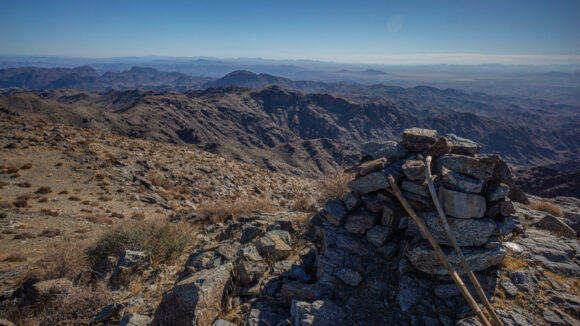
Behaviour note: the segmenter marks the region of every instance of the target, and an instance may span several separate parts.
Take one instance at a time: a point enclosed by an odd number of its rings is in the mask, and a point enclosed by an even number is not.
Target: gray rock
[[[388,259],[390,259],[394,257],[397,253],[399,249],[399,245],[398,244],[393,242],[390,242],[381,247],[377,248],[377,253]]]
[[[226,320],[222,319],[218,319],[213,322],[212,326],[235,326],[235,324]]]
[[[90,324],[96,324],[108,321],[115,320],[119,320],[123,315],[125,308],[124,304],[118,303],[113,303],[106,306],[91,320]]]
[[[327,290],[322,286],[316,283],[312,284],[303,283],[298,281],[284,282],[280,292],[280,299],[283,304],[291,303],[293,299],[311,302],[320,299],[327,294]]]
[[[439,326],[440,324],[439,320],[436,318],[435,318],[425,315],[422,316],[423,325],[428,326]]]
[[[513,271],[509,271],[509,276],[514,285],[521,291],[525,293],[530,294],[534,293],[537,289],[537,282],[532,271],[522,270],[515,270]]]
[[[445,275],[447,271],[440,262],[432,248],[427,244],[424,244],[416,246],[405,253],[413,266],[424,273],[430,274]],[[492,250],[474,247],[463,248],[463,252],[467,262],[473,271],[481,271],[497,265],[506,257],[506,249],[500,244],[496,250]],[[457,273],[461,275],[465,273],[457,256],[454,250],[450,248],[442,248]]]
[[[348,185],[350,190],[358,195],[362,195],[370,193],[375,191],[388,189],[390,186],[387,181],[387,177],[390,173],[396,181],[399,181],[403,176],[402,166],[405,160],[400,160],[390,165],[383,170],[369,174],[351,181]]]
[[[255,241],[254,240],[254,244],[260,253],[262,255],[266,256],[271,257],[278,260],[288,257],[292,252],[292,248],[276,234],[270,234],[262,237]]]
[[[151,265],[151,257],[150,252],[125,250],[119,259],[116,267],[108,281],[108,285],[112,290],[117,290],[128,285],[133,277],[140,274]]]
[[[344,205],[345,205],[348,211],[351,211],[359,205],[360,201],[358,196],[351,192],[348,192],[343,198]]]
[[[122,318],[122,319],[117,326],[147,326],[151,322],[151,318],[147,316],[134,313],[130,313],[126,315]]]
[[[351,286],[356,286],[362,281],[362,277],[359,273],[348,268],[341,268],[336,272],[336,276],[340,279],[345,283]]]
[[[404,191],[418,195],[424,197],[429,198],[430,194],[427,180],[419,181],[413,181],[403,180],[401,187]]]
[[[273,265],[271,270],[271,274],[277,276],[291,271],[292,267],[298,263],[297,261],[291,260],[282,260],[277,262]]]
[[[289,232],[282,230],[271,230],[273,231],[269,231],[264,235],[266,236],[275,235],[277,236],[284,241],[287,245],[291,245],[292,243],[292,238]]]
[[[501,184],[494,184],[490,186],[488,186],[488,190],[486,192],[486,196],[488,201],[496,201],[504,199],[509,193],[510,192],[510,188],[508,185],[500,183]]]
[[[345,312],[338,306],[329,300],[318,300],[311,303],[295,300],[293,300],[291,307],[291,312],[292,322],[294,326],[337,326],[342,325],[346,316]]]
[[[459,174],[445,168],[443,168],[444,172],[443,173],[442,182],[444,186],[450,189],[463,192],[472,193],[478,194],[482,192],[483,188],[484,182],[477,179]]]
[[[500,281],[500,284],[505,291],[506,294],[510,297],[516,297],[518,293],[518,289],[517,288],[510,280],[506,279]]]
[[[227,263],[212,269],[207,269],[191,275],[177,283],[174,288],[166,292],[156,310],[152,325],[156,326],[167,325],[210,325],[222,311],[222,307],[231,279],[231,273],[233,269],[232,263]]]
[[[249,286],[259,281],[264,275],[264,273],[268,267],[267,264],[260,262],[255,262],[248,261],[240,263],[235,267],[236,274],[235,274],[237,282],[243,286]]]
[[[420,181],[425,179],[425,165],[423,161],[417,160],[407,160],[402,166],[403,171],[406,177],[411,180],[415,180]]]
[[[484,197],[479,195],[460,192],[447,189],[444,187],[440,187],[439,192],[439,198],[446,214],[449,215],[460,218],[471,218],[473,217],[480,218],[484,216],[486,211],[486,202]]]
[[[545,231],[541,231],[533,229],[526,230],[528,237],[518,239],[517,244],[524,248],[527,254],[523,258],[533,265],[538,265],[549,271],[570,276],[580,276],[580,266],[576,263],[579,250],[577,241],[557,237]]]
[[[398,303],[400,308],[403,312],[407,311],[421,299],[424,295],[427,287],[423,282],[420,282],[413,278],[403,274],[399,283],[399,292],[397,298]]]
[[[367,230],[371,229],[375,224],[376,217],[367,211],[363,209],[358,209],[350,214],[346,219],[344,226],[345,229],[351,233],[360,234],[365,234]]]
[[[435,130],[415,128],[409,128],[404,130],[401,143],[402,146],[407,149],[414,152],[422,152],[426,150],[433,144],[434,144],[437,138],[437,131]]]
[[[361,177],[380,170],[384,169],[387,165],[388,160],[385,158],[380,158],[373,160],[362,163],[356,167],[356,173],[357,177]]]
[[[447,217],[448,222],[452,232],[459,246],[463,247],[468,246],[482,246],[487,242],[496,229],[496,223],[492,220],[488,218],[476,219],[467,219]],[[448,246],[453,246],[448,237],[444,227],[437,213],[435,212],[422,213],[426,225],[437,243]],[[424,238],[414,221],[410,220],[407,233],[413,236],[418,235]]]
[[[436,158],[444,154],[450,153],[452,146],[444,137],[439,137],[434,144],[433,144],[426,150],[423,153],[424,156],[431,156],[434,158]]]
[[[388,206],[384,206],[382,214],[381,223],[381,225],[395,229],[399,228],[399,224],[401,215],[400,212],[395,211],[394,209]]]
[[[497,221],[496,222],[496,230],[495,234],[501,237],[506,237],[513,232],[515,226],[515,222],[513,217],[509,216],[504,218]]]
[[[377,248],[383,246],[383,244],[387,241],[390,236],[392,232],[391,228],[379,225],[374,226],[374,227],[367,231],[366,236],[367,240],[371,243]]]
[[[263,311],[255,308],[250,311],[247,322],[247,326],[268,326],[275,325],[279,322],[285,318],[278,314],[271,312],[267,311]]]
[[[486,216],[492,217],[497,216],[510,216],[510,215],[515,213],[515,209],[513,203],[508,199],[506,199],[501,201],[490,204],[486,212]]]
[[[242,231],[242,235],[240,239],[240,244],[244,244],[248,243],[252,241],[256,238],[260,236],[264,233],[263,229],[255,226],[245,226]]]
[[[334,225],[339,226],[343,223],[343,220],[347,213],[348,213],[341,199],[337,198],[328,201],[324,208],[325,219],[326,218],[328,222]]]
[[[406,157],[408,155],[408,151],[404,148],[394,141],[387,141],[383,143],[370,142],[362,145],[363,153],[374,159],[382,158],[382,157],[395,160]]]
[[[230,243],[226,243],[218,247],[215,251],[216,253],[220,255],[227,260],[231,260],[236,254],[238,251],[240,247],[240,243],[236,241],[237,242]]]
[[[454,172],[470,176],[481,181],[486,181],[490,179],[494,176],[494,170],[498,162],[494,160],[489,160],[479,159],[479,157],[474,157],[452,154],[447,154],[442,156],[438,159],[439,163],[443,167]]]
[[[447,134],[444,136],[451,145],[451,153],[467,155],[474,155],[479,153],[481,148],[477,143],[465,138],[459,137],[454,134]]]
[[[189,268],[194,272],[201,271],[199,270],[213,268],[219,266],[222,262],[222,258],[213,251],[199,251],[190,255],[185,263],[185,267]]]
[[[580,326],[580,322],[564,312],[558,309],[553,309],[551,310],[547,310],[543,312],[543,316],[545,321],[550,325],[557,326]]]
[[[568,293],[553,291],[548,291],[548,300],[552,303],[558,306],[561,310],[565,311],[570,314],[575,315],[580,315],[580,297]]]
[[[576,237],[576,232],[569,226],[560,219],[554,216],[548,214],[548,215],[544,216],[541,220],[531,225],[536,228],[546,230],[565,237],[572,238]]]
[[[238,258],[242,260],[249,261],[258,262],[263,261],[263,257],[260,254],[257,248],[252,244],[250,244],[240,249],[237,254]]]

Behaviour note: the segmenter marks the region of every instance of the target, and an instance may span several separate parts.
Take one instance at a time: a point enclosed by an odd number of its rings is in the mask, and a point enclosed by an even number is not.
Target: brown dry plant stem
[[[447,258],[427,228],[422,217],[419,217],[411,207],[402,194],[393,176],[389,174],[388,181],[395,195],[399,200],[407,212],[417,225],[422,233],[434,249],[438,258],[447,270],[459,289],[465,299],[481,321],[486,326],[492,326],[485,316],[461,279],[449,262]]]
[[[486,309],[491,316],[495,324],[499,326],[503,326],[503,323],[491,305],[484,292],[481,286],[467,262],[460,247],[459,246],[454,235],[453,234],[445,214],[436,193],[431,172],[431,165],[432,157],[428,155],[425,161],[425,173],[428,184],[429,191],[447,235],[451,242],[457,255],[460,260],[461,264],[469,278],[477,293],[484,305]]]

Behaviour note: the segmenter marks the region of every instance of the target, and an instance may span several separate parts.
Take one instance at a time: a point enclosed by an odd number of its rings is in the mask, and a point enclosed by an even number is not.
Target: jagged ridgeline
[[[465,273],[431,201],[425,174],[425,156],[433,156],[434,183],[452,231],[468,262],[488,296],[493,297],[499,275],[497,267],[507,255],[501,239],[513,231],[516,221],[514,206],[508,197],[516,178],[500,156],[479,154],[480,146],[474,142],[451,134],[440,138],[435,130],[412,128],[405,130],[401,142],[372,143],[365,145],[365,161],[352,170],[357,176],[349,185],[351,192],[342,198],[331,199],[320,212],[312,218],[310,234],[319,252],[317,273],[318,283],[331,291],[334,304],[344,308],[363,302],[366,308],[351,314],[341,314],[344,324],[354,323],[370,310],[388,306],[390,311],[385,315],[374,315],[368,324],[405,324],[413,318],[421,317],[423,323],[431,325],[450,324],[470,313],[470,309],[429,244],[393,194],[386,177],[392,175],[412,207],[422,215],[430,232],[443,249],[453,266],[461,276]],[[524,200],[520,193],[514,192],[513,196]]]

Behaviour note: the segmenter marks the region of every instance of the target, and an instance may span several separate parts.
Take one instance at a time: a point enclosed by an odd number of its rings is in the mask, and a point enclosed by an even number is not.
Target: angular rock
[[[267,264],[260,262],[253,262],[248,261],[240,263],[235,267],[236,274],[235,274],[237,282],[243,286],[249,286],[259,281],[264,275],[264,273],[268,267]]]
[[[216,253],[220,255],[227,260],[231,260],[236,254],[238,251],[240,247],[240,243],[236,242],[232,242],[234,243],[227,243],[222,245],[215,250]]]
[[[262,255],[271,257],[275,259],[282,259],[290,255],[293,249],[287,244],[277,235],[273,234],[261,237],[253,243]]]
[[[211,326],[236,326],[235,324],[226,320],[222,319],[216,319]]]
[[[378,143],[370,142],[362,145],[363,153],[374,159],[383,158],[392,159],[394,160],[406,157],[408,155],[408,151],[404,148],[394,141],[387,141],[383,143]]]
[[[199,270],[213,268],[219,266],[222,262],[222,258],[213,251],[200,251],[190,255],[185,263],[185,267],[189,268],[194,272],[201,271]]]
[[[486,181],[490,179],[494,176],[494,170],[497,164],[497,161],[492,159],[480,159],[480,157],[474,157],[452,154],[447,154],[442,156],[438,159],[439,163],[443,167],[454,172],[463,174],[477,179],[481,181]]]
[[[272,266],[271,270],[271,274],[274,275],[279,276],[277,275],[282,275],[291,271],[293,266],[297,265],[297,261],[291,260],[282,260],[277,262]]]
[[[495,184],[488,186],[488,190],[486,192],[486,196],[488,201],[496,201],[504,199],[509,193],[510,192],[510,188],[508,185],[500,183],[501,184]]]
[[[476,219],[465,219],[461,218],[447,217],[448,222],[452,232],[457,242],[460,247],[473,246],[482,246],[487,242],[496,229],[496,223],[492,220],[488,218]],[[426,225],[437,243],[448,246],[453,246],[448,237],[444,227],[437,212],[428,212],[422,214]],[[407,230],[407,234],[412,235],[419,235],[423,237],[415,222],[411,220]]]
[[[442,181],[443,185],[449,189],[463,192],[472,193],[478,194],[482,192],[483,188],[484,182],[477,179],[459,174],[445,168],[443,168],[443,174]]]
[[[380,170],[384,169],[387,165],[388,160],[385,158],[380,158],[373,160],[362,163],[356,167],[356,173],[357,177],[361,177]]]
[[[278,325],[276,324],[285,318],[278,314],[271,312],[267,311],[263,311],[255,308],[250,311],[247,322],[247,326],[261,326]]]
[[[399,292],[397,298],[398,303],[400,308],[403,312],[407,311],[421,299],[425,295],[426,285],[407,275],[403,275],[399,283]]]
[[[486,211],[486,202],[484,197],[479,195],[459,192],[447,189],[444,187],[440,187],[439,192],[439,199],[447,215],[449,215],[460,218],[471,218],[473,217],[480,218],[484,216]]]
[[[399,227],[399,223],[402,213],[402,211],[398,211],[388,206],[384,206],[382,214],[381,223],[381,225],[392,228],[392,229],[396,229]]]
[[[116,267],[108,282],[108,286],[112,289],[117,290],[128,285],[132,277],[141,273],[152,264],[150,252],[126,250],[119,259]]]
[[[125,307],[122,303],[113,303],[104,307],[90,322],[92,324],[96,324],[108,321],[115,320],[119,320],[123,314]]]
[[[259,252],[256,247],[252,244],[244,247],[239,250],[237,254],[238,258],[245,261],[249,261],[258,262],[263,261],[263,257],[259,254]]]
[[[360,234],[364,234],[368,230],[372,228],[375,224],[376,217],[365,209],[358,209],[350,214],[346,219],[345,223],[344,228],[351,233]]]
[[[343,200],[344,204],[348,211],[351,211],[359,205],[360,201],[358,196],[351,192],[348,192],[343,198]]]
[[[321,298],[326,294],[327,290],[319,284],[308,284],[297,281],[290,282],[284,282],[281,289],[280,294],[280,299],[283,304],[291,303],[293,299],[311,302],[317,300]]]
[[[548,214],[539,221],[531,225],[536,228],[546,230],[569,238],[573,238],[576,236],[576,232],[572,228],[566,224],[560,219],[554,216]]]
[[[231,281],[231,273],[233,269],[232,263],[227,263],[212,269],[207,269],[191,275],[177,283],[174,288],[166,293],[163,297],[155,313],[152,325],[156,326],[167,325],[194,325],[199,326],[206,325],[210,325],[222,311],[224,300],[227,293],[227,289]]]
[[[427,180],[419,181],[413,181],[403,180],[401,187],[404,191],[418,195],[424,197],[430,197],[430,194]]]
[[[364,257],[370,254],[370,250],[369,245],[366,241],[361,241],[353,237],[349,234],[338,234],[336,241],[336,246],[347,251],[347,252],[352,253],[358,256]]]
[[[510,215],[515,213],[515,208],[512,202],[508,199],[502,201],[490,204],[486,212],[486,216],[492,217],[497,216],[510,216]]]
[[[445,139],[447,138],[441,137],[440,137],[427,149],[423,152],[423,155],[427,156],[431,156],[434,158],[436,158],[444,154],[450,153],[452,149],[452,144]]]
[[[390,186],[387,181],[387,177],[390,173],[397,182],[403,177],[402,165],[404,164],[404,160],[400,160],[390,165],[383,170],[377,172],[371,173],[365,176],[356,179],[352,181],[348,184],[349,188],[353,192],[358,195],[362,195],[370,193],[375,191],[388,189]]]
[[[377,248],[383,246],[383,244],[387,241],[390,236],[392,232],[391,228],[380,225],[377,225],[367,231],[366,236],[367,240],[371,243]]]
[[[271,230],[273,231],[269,231],[264,235],[267,236],[275,235],[277,236],[284,241],[287,245],[291,245],[292,243],[292,238],[289,232],[282,230]]]
[[[393,242],[390,242],[386,244],[378,248],[377,248],[376,252],[386,258],[389,259],[393,258],[397,253],[399,249],[399,245],[398,244]]]
[[[262,235],[264,232],[262,228],[254,226],[245,226],[242,231],[242,235],[240,239],[240,244],[244,244],[248,243],[252,241],[256,238]]]
[[[151,318],[147,316],[134,313],[129,313],[123,317],[117,326],[147,326],[151,323]]]
[[[334,225],[339,226],[343,223],[343,220],[347,213],[348,213],[341,199],[337,198],[328,201],[324,208],[325,219],[326,218],[328,222]]]
[[[437,131],[435,130],[416,128],[409,128],[404,130],[401,143],[402,146],[407,149],[414,152],[422,152],[426,150],[433,144],[436,142],[437,135]]]
[[[473,247],[463,248],[463,252],[467,262],[473,271],[481,271],[493,266],[497,266],[506,257],[506,249],[500,244],[496,250],[492,250]],[[447,271],[440,262],[432,248],[427,244],[422,244],[414,247],[406,253],[410,261],[414,267],[423,272],[429,274],[446,275]],[[450,248],[441,248],[443,249],[451,264],[460,275],[465,273],[454,250]]]
[[[550,310],[543,311],[543,316],[545,321],[550,325],[557,326],[580,326],[580,321],[571,316],[564,312],[558,309],[554,309]]]
[[[338,306],[329,300],[318,300],[311,303],[295,300],[293,300],[291,308],[291,314],[293,326],[338,326],[342,325],[346,316],[345,312]]]
[[[472,155],[479,154],[481,147],[475,142],[465,138],[459,137],[454,134],[447,134],[444,136],[451,145],[451,153],[458,154],[468,155]]]
[[[425,179],[425,165],[423,161],[417,160],[407,160],[402,166],[403,171],[406,177],[411,180],[415,180],[419,181]]]
[[[337,271],[335,275],[345,283],[351,286],[357,286],[362,280],[362,276],[357,272],[349,268],[342,268]]]

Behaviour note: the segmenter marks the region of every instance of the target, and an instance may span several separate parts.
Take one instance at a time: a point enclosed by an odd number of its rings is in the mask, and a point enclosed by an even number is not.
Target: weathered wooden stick
[[[387,179],[395,195],[399,200],[404,208],[415,222],[424,236],[430,243],[434,249],[438,258],[447,270],[459,289],[465,299],[481,321],[486,326],[492,326],[485,316],[461,279],[450,263],[438,244],[434,239],[425,224],[422,218],[417,215],[408,203],[400,191],[394,178],[390,174]]]
[[[461,263],[461,264],[469,278],[489,314],[490,314],[495,324],[499,326],[503,326],[503,323],[491,305],[481,286],[467,262],[453,234],[443,209],[438,199],[432,178],[431,169],[432,156],[427,156],[425,163],[425,173],[430,193],[440,218],[448,237],[450,240]]]

